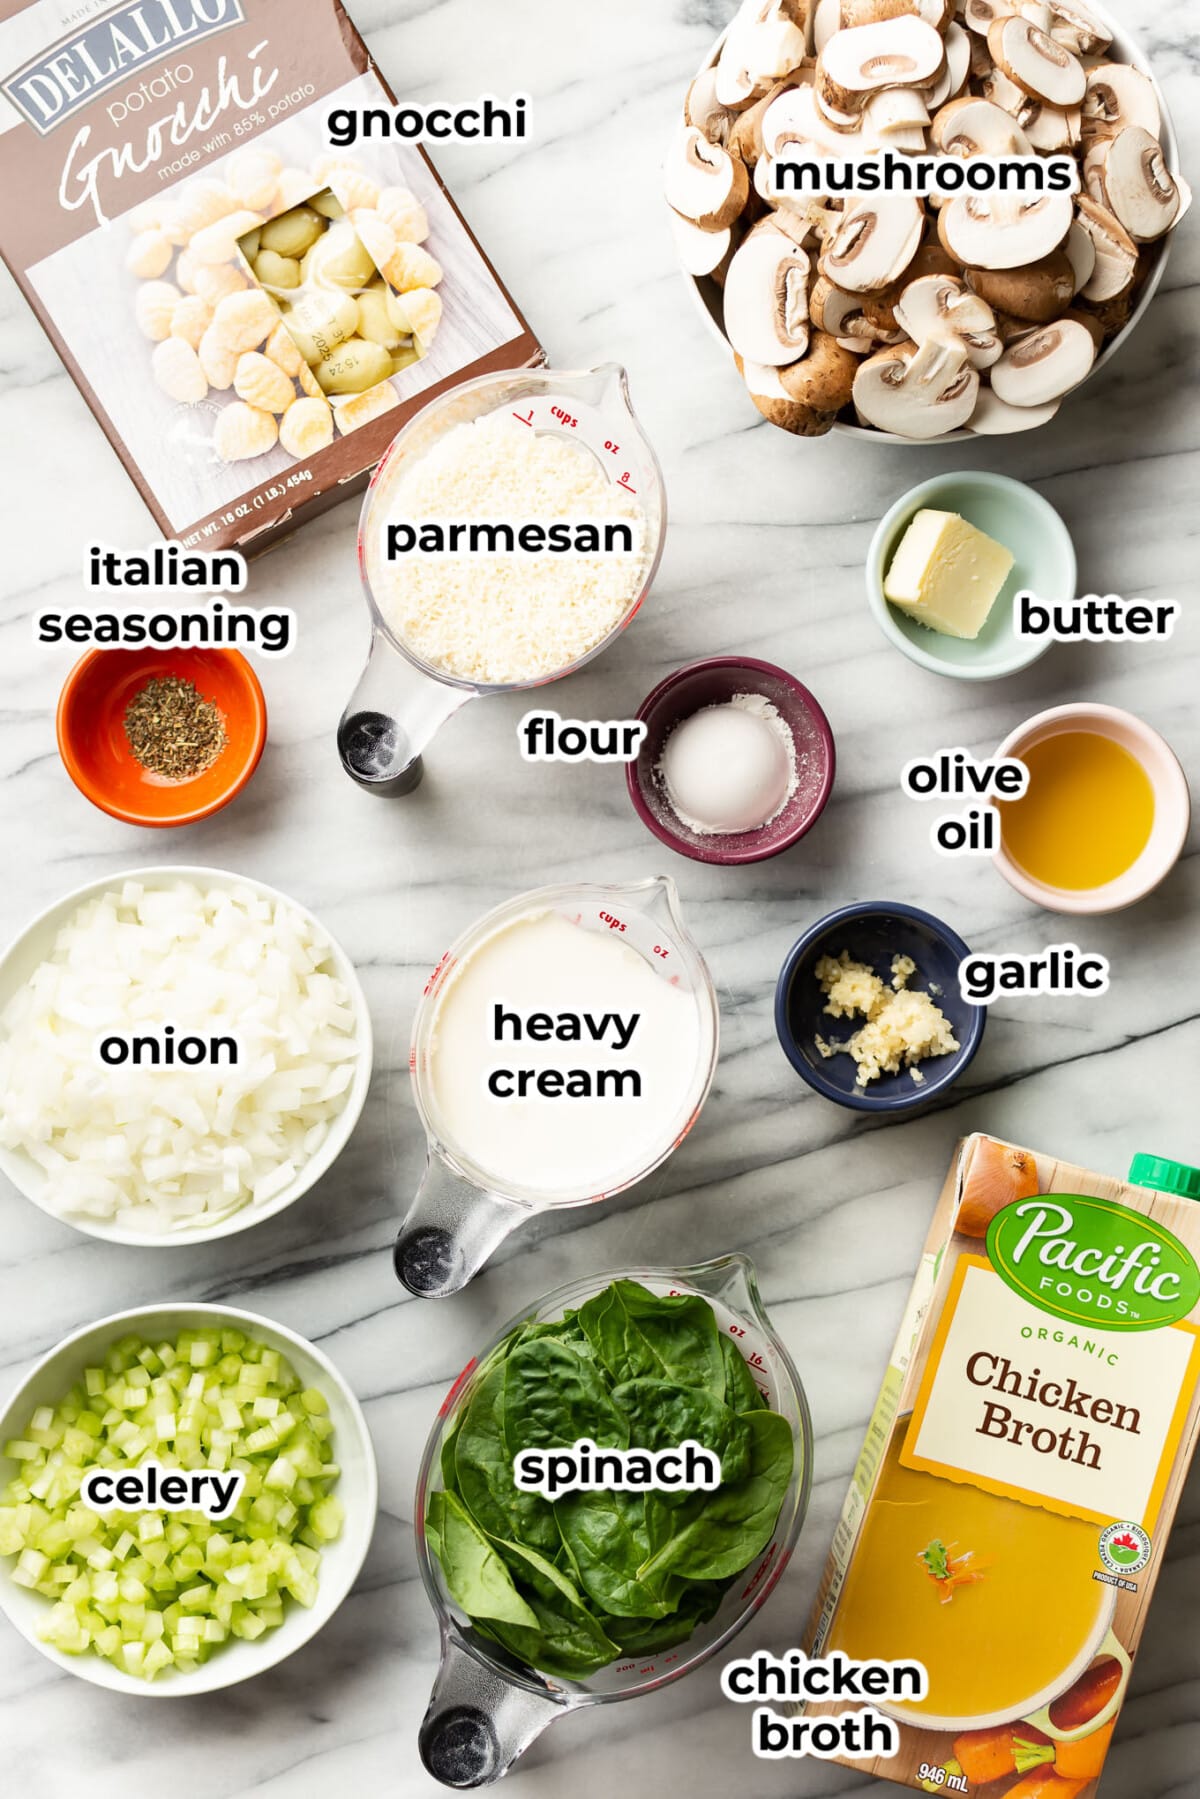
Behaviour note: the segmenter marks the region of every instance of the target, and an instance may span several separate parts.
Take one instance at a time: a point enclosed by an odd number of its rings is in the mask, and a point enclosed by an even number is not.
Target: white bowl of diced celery
[[[182,1696],[228,1687],[276,1665],[312,1638],[347,1597],[361,1569],[374,1527],[378,1496],[376,1460],[364,1414],[341,1374],[315,1346],[277,1323],[230,1306],[165,1304],[115,1314],[70,1335],[35,1366],[0,1414],[0,1608],[27,1640],[58,1666],[99,1686],[154,1697]],[[243,1474],[241,1494],[225,1519],[199,1511],[92,1511],[79,1497],[80,1482],[92,1467],[126,1472],[154,1460],[162,1467]]]

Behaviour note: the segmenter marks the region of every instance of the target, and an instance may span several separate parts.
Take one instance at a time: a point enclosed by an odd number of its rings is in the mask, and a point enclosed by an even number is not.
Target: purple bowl
[[[638,758],[627,766],[627,782],[633,806],[648,829],[664,844],[689,859],[720,866],[735,866],[769,859],[792,847],[811,829],[823,811],[833,788],[836,763],[834,738],[824,712],[811,693],[791,675],[775,665],[752,658],[731,656],[704,659],[667,676],[646,698],[636,716],[648,726]],[[800,777],[796,791],[774,821],[752,832],[700,835],[688,828],[672,809],[656,770],[668,735],[680,722],[706,707],[728,703],[737,693],[758,693],[774,705],[792,731]]]

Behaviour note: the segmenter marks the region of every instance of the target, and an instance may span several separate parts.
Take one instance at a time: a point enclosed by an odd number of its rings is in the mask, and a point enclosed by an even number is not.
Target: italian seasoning
[[[211,767],[226,746],[227,738],[219,708],[190,682],[176,675],[151,679],[131,700],[124,714],[124,729],[133,756],[147,771],[169,779],[185,780],[200,774]]]

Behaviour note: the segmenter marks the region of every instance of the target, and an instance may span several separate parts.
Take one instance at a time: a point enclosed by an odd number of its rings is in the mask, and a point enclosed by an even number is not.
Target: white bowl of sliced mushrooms
[[[1066,395],[1103,364],[1136,326],[1163,276],[1171,232],[1191,202],[1177,167],[1177,144],[1160,90],[1138,49],[1091,0],[745,0],[688,92],[665,168],[665,189],[680,258],[709,319],[732,350],[754,405],[768,421],[796,435],[817,436],[836,429],[880,441],[946,441],[1029,430],[1052,419]],[[784,155],[858,161],[890,150],[915,156],[1071,156],[1078,162],[1080,192],[846,195],[777,194],[773,166]]]

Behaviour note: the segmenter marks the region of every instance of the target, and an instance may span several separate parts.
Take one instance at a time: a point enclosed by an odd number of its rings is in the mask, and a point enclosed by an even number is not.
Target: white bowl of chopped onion
[[[164,866],[109,876],[73,891],[34,919],[0,960],[0,1173],[44,1211],[99,1239],[139,1246],[160,1246],[232,1235],[284,1210],[311,1188],[340,1154],[360,1117],[372,1070],[372,1030],[366,1001],[348,956],[313,916],[293,900],[260,882],[219,869]],[[185,1038],[206,1050],[205,1066],[164,1065]],[[117,1037],[130,1039],[125,1065],[105,1065]]]
[[[72,1333],[34,1367],[0,1413],[0,1609],[26,1640],[63,1671],[119,1693],[158,1698],[184,1697],[231,1686],[275,1666],[314,1637],[350,1593],[369,1549],[378,1507],[377,1465],[366,1417],[342,1374],[316,1346],[272,1320],[225,1305],[167,1303],[111,1315]],[[141,1467],[148,1458],[163,1467],[257,1469],[271,1518],[250,1510],[257,1502],[243,1490],[226,1523],[183,1509],[100,1514],[98,1525],[80,1517],[78,1487],[84,1471],[104,1466]],[[300,1452],[282,1474],[294,1435],[269,1442],[282,1407],[307,1428],[306,1402],[319,1417],[325,1475],[305,1486]],[[170,1428],[202,1431],[203,1447],[195,1454],[174,1434],[147,1450],[145,1417],[171,1409]],[[102,1388],[126,1382],[106,1359],[131,1338],[144,1352],[122,1358],[147,1381],[136,1397]],[[49,1466],[30,1483],[41,1496],[27,1517],[9,1490],[13,1478],[30,1476],[29,1450]],[[155,1350],[184,1343],[184,1332],[199,1338],[207,1359],[180,1358],[165,1369]],[[273,1386],[253,1380],[252,1358],[264,1349],[279,1357]],[[147,1591],[151,1565],[173,1576],[171,1592]],[[80,1402],[90,1407],[92,1439],[70,1420]],[[104,1650],[86,1640],[101,1618],[108,1627]],[[275,1555],[254,1564],[254,1535]],[[288,1565],[298,1543],[307,1567]],[[267,1574],[250,1586],[256,1566]]]

